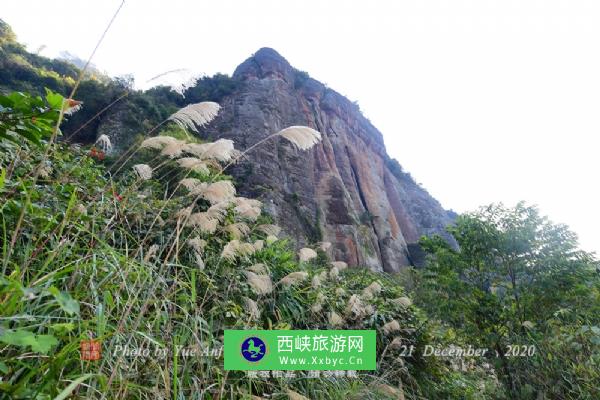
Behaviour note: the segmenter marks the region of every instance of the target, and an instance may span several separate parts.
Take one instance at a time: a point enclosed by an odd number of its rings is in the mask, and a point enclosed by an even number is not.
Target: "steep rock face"
[[[245,82],[243,89],[225,99],[220,115],[206,132],[212,138],[222,137],[233,139],[237,148],[242,150],[289,125],[307,125],[322,133],[323,141],[307,153],[298,151],[283,139],[270,140],[250,152],[245,160],[232,169],[243,194],[263,199],[267,209],[288,236],[299,245],[320,241],[332,242],[333,257],[354,266],[366,266],[374,270],[397,271],[403,266],[419,263],[420,253],[416,243],[421,235],[442,232],[450,220],[446,210],[406,174],[392,167],[381,134],[348,99],[295,69],[273,49],[263,48],[239,66],[232,77]]]

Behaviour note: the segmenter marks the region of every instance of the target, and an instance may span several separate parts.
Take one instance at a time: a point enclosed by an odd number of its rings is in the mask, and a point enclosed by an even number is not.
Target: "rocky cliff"
[[[223,108],[219,116],[205,133],[211,138],[229,138],[234,140],[238,149],[245,149],[271,134],[291,125],[307,125],[323,133],[323,142],[309,152],[299,152],[282,140],[269,141],[248,154],[248,158],[235,167],[231,172],[237,179],[244,194],[262,199],[270,213],[291,239],[302,245],[312,242],[325,241],[332,243],[332,256],[353,266],[366,266],[374,270],[397,271],[408,264],[418,264],[422,257],[416,244],[420,236],[442,232],[451,219],[446,211],[387,155],[381,133],[362,115],[357,106],[341,95],[294,68],[273,49],[263,48],[235,69],[233,78],[244,82],[240,90],[220,101]]]

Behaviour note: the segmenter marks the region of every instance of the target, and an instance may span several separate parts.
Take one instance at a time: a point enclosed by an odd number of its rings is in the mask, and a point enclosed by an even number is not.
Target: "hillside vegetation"
[[[229,79],[206,79],[182,97],[162,88],[144,93],[133,92],[117,81],[86,77],[73,99],[62,97],[74,84],[79,70],[66,64],[62,75],[46,74],[64,64],[29,56],[2,24],[0,85],[7,94],[0,97],[0,244],[2,271],[0,278],[0,398],[29,399],[403,399],[596,399],[600,397],[600,276],[595,256],[578,250],[576,236],[564,226],[553,224],[523,203],[512,209],[496,204],[459,217],[449,231],[459,243],[455,249],[440,237],[422,238],[421,245],[428,255],[426,267],[393,275],[375,273],[332,259],[328,243],[317,242],[297,252],[287,243],[259,201],[236,195],[236,182],[227,174],[229,166],[244,160],[230,139],[203,143],[197,135],[219,112],[218,98]],[[251,377],[241,372],[224,372],[221,348],[224,329],[334,329],[376,329],[378,370],[358,373],[358,377]],[[129,109],[136,131],[125,151],[115,152],[106,135],[77,145],[68,135],[94,117],[97,109],[109,106],[126,89]],[[276,132],[264,141],[278,141],[300,153],[319,143],[321,135],[308,127],[297,127]],[[426,357],[426,349],[470,346],[492,349],[486,357]],[[92,338],[101,341],[103,352],[100,361],[80,360],[80,342]],[[120,347],[165,349],[165,358],[130,356],[114,350]],[[178,345],[207,352],[202,357],[183,357],[171,351]],[[91,97],[79,104],[85,93]]]

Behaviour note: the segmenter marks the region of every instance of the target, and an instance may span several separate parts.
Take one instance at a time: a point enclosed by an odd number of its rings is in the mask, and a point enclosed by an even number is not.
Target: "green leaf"
[[[0,190],[4,188],[5,181],[6,175],[6,169],[2,169],[0,173]]]
[[[59,304],[62,309],[70,315],[79,314],[80,309],[79,302],[73,299],[69,294],[65,292],[60,292],[56,287],[52,287],[48,289],[48,293],[52,294]]]
[[[47,354],[50,349],[54,346],[58,344],[58,340],[54,336],[50,335],[35,335],[35,341],[31,343],[31,347],[34,352],[38,352],[43,354]]]
[[[31,341],[35,339],[35,335],[32,332],[24,330],[12,330],[8,329],[3,332],[0,336],[0,342],[20,347],[24,347],[28,345]]]
[[[90,378],[96,375],[97,374],[86,374],[82,376],[73,381],[60,393],[53,399],[55,400],[63,400],[67,398],[81,383]]]
[[[7,364],[3,362],[0,361],[0,372],[4,374],[8,374],[9,370],[9,368]]]
[[[63,105],[64,99],[60,94],[56,93],[53,92],[48,89],[46,89],[46,100],[52,109],[58,110],[62,110],[61,109]]]
[[[75,329],[75,325],[73,323],[69,322],[70,323],[60,323],[52,324],[50,327],[53,331],[60,335],[61,334],[65,334],[74,330]]]
[[[52,347],[58,344],[58,340],[52,335],[36,335],[29,331],[21,329],[15,330],[9,330],[4,331],[0,337],[0,342],[19,347],[31,347],[32,351],[47,354]]]

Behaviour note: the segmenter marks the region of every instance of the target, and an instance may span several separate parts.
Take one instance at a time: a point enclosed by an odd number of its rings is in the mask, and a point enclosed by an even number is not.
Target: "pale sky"
[[[462,212],[499,200],[513,206],[519,199],[535,204],[554,221],[565,223],[580,235],[582,248],[600,252],[599,180],[600,162],[600,0],[473,0],[355,1],[343,0],[261,1],[257,0],[169,1],[128,0],[92,62],[112,75],[133,74],[141,87],[148,78],[169,70],[184,68],[191,74],[232,73],[236,66],[261,47],[273,47],[294,66],[359,103],[365,114],[383,133],[389,154],[394,157],[446,207]],[[3,1],[0,18],[5,19],[32,52],[44,45],[41,55],[53,56],[65,50],[86,59],[120,0],[74,1]],[[185,73],[170,79],[185,79]]]

